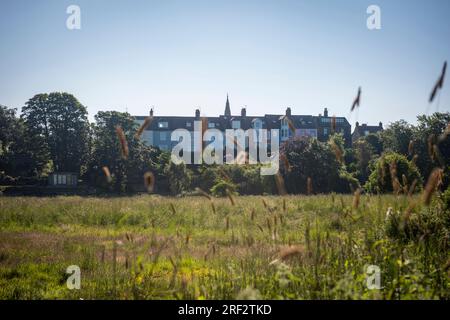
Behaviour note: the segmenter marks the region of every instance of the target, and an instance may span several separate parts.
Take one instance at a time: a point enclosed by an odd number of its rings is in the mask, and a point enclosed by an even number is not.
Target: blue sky
[[[203,115],[212,116],[223,113],[227,91],[230,96],[232,113],[238,114],[242,106],[247,106],[247,114],[282,113],[289,106],[294,114],[319,114],[326,106],[331,114],[348,117],[350,122],[387,123],[401,118],[413,123],[418,114],[437,110],[450,111],[450,78],[446,82],[438,101],[429,107],[428,96],[440,73],[444,60],[450,60],[450,1],[348,0],[269,1],[265,0],[154,1],[54,0],[0,0],[0,104],[20,108],[32,96],[41,92],[64,91],[73,93],[88,109],[91,120],[98,110],[126,110],[135,115],[146,115],[153,104],[157,115],[192,115],[199,106]],[[81,30],[67,30],[66,25],[66,9],[71,3],[81,7]],[[382,30],[369,31],[366,26],[367,8],[371,3],[380,6]],[[358,87],[362,87],[361,107],[357,113],[350,114],[349,109]]]

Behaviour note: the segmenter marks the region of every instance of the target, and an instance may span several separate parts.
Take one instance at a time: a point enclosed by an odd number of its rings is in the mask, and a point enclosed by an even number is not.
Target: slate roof
[[[221,115],[219,117],[202,117],[198,118],[194,116],[154,116],[152,122],[147,128],[147,130],[168,130],[183,129],[192,130],[194,121],[200,121],[205,118],[206,118],[208,123],[212,122],[216,123],[215,128],[223,130],[232,128],[232,120],[240,120],[240,127],[245,130],[253,127],[252,124],[256,119],[261,120],[263,124],[263,128],[270,129],[280,129],[280,121],[287,116],[286,115],[274,114],[267,114],[263,116],[249,116],[233,115],[229,117]],[[330,126],[330,122],[324,123],[320,122],[323,117],[308,115],[293,115],[289,116],[295,128],[301,128],[310,129]],[[368,130],[379,131],[379,126],[367,126],[363,129]],[[339,117],[339,119],[344,119],[344,123],[336,123],[337,127],[344,126],[350,126],[347,120]],[[168,128],[162,128],[158,127],[158,122],[168,122]],[[137,120],[143,121],[148,117],[144,116],[135,116],[136,121]],[[189,121],[192,126],[186,126]]]

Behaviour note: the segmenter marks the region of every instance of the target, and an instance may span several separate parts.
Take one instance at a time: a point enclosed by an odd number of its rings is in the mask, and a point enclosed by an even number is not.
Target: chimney
[[[200,118],[200,111],[201,110],[197,109],[195,111],[195,118],[198,118],[196,119]]]
[[[241,115],[242,117],[246,117],[246,108],[242,108],[241,111]]]
[[[151,108],[150,111],[149,115],[150,113],[150,117],[153,117],[153,108]]]
[[[290,117],[291,115],[291,109],[289,106],[286,110],[286,116]]]
[[[382,128],[383,128],[382,122],[379,122],[379,127]]]
[[[324,117],[328,117],[328,112],[327,108],[324,108]]]
[[[359,127],[359,122],[358,121],[355,123],[355,127]]]

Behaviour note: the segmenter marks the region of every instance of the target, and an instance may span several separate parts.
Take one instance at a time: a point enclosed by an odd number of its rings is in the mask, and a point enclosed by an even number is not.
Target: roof
[[[383,130],[383,127],[381,122],[380,121],[379,125],[369,125],[365,124],[359,125],[358,121],[355,125],[355,128],[352,134],[353,135],[358,135],[362,133],[365,133],[366,131],[370,133],[376,133]]]
[[[152,122],[147,128],[147,130],[169,130],[182,129],[193,130],[193,121],[201,121],[201,119],[206,119],[208,123],[212,122],[216,123],[215,128],[223,130],[232,128],[232,122],[237,120],[241,122],[240,127],[245,130],[252,128],[252,123],[257,120],[263,121],[263,128],[270,129],[275,129],[280,128],[280,121],[286,117],[286,115],[276,114],[266,114],[262,116],[236,115],[227,116],[221,115],[217,117],[173,116],[154,116]],[[312,128],[316,128],[320,126],[330,126],[333,117],[327,117],[307,115],[293,115],[289,116],[295,128],[303,128],[307,129]],[[338,117],[334,118],[344,120],[335,124],[338,126],[350,126],[346,118],[342,117]],[[134,116],[135,120],[143,121],[148,117],[144,116]],[[167,127],[160,127],[157,125],[161,122],[167,122]],[[327,121],[322,122],[321,119],[330,119]],[[190,126],[186,125],[191,122]]]

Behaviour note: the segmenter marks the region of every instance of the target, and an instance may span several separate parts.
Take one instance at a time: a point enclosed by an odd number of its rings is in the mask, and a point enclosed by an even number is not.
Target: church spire
[[[228,94],[227,92],[227,97],[225,109],[224,116],[226,116],[230,117],[231,115],[230,103],[229,102]]]

